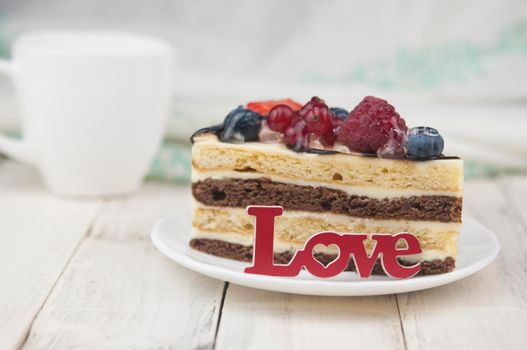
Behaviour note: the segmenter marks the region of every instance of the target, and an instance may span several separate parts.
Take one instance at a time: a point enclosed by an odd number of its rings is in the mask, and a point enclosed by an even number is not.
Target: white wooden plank
[[[168,184],[147,184],[137,194],[123,198],[105,200],[95,220],[93,232],[83,243],[69,265],[35,321],[24,349],[59,348],[168,349],[212,348],[223,293],[224,283],[192,272],[173,263],[156,250],[148,236],[156,219],[167,212],[177,210],[178,194],[188,193],[188,189],[182,190]]]
[[[511,176],[501,179],[500,184],[500,188],[502,189],[507,200],[510,201],[512,207],[519,217],[525,229],[527,229],[527,175],[523,175],[521,176]]]
[[[178,266],[159,254],[148,241],[113,241],[87,238],[69,265],[32,327],[25,349],[51,349],[74,348],[97,349],[109,348],[116,349],[174,349],[209,348],[213,343],[223,288],[223,283],[200,275]]]
[[[51,195],[44,190],[35,171],[28,167],[9,161],[0,161],[0,168],[0,349],[16,349],[24,340],[31,324],[59,277],[68,261],[77,247],[79,242],[87,232],[100,201],[76,201]]]
[[[384,348],[388,349],[403,348],[404,344],[397,307],[393,296],[361,297],[322,297],[295,295],[251,289],[231,284],[228,288],[217,338],[217,349],[264,349],[365,348],[369,349]]]
[[[524,328],[527,323],[527,271],[525,267],[525,251],[527,251],[527,233],[523,230],[511,208],[510,203],[505,200],[497,185],[490,181],[480,181],[466,183],[464,206],[466,212],[497,232],[502,248],[501,254],[493,264],[475,275],[453,284],[420,292],[397,295],[408,349],[500,349],[523,348],[527,342],[527,333]]]
[[[154,222],[162,216],[167,214],[189,206],[191,199],[191,194],[189,186],[177,186],[168,183],[148,182],[137,193],[120,198],[116,198],[109,200],[104,203],[104,209],[99,212],[91,230],[91,235],[95,237],[105,237],[115,239],[122,239],[126,240],[147,238],[150,234]]]

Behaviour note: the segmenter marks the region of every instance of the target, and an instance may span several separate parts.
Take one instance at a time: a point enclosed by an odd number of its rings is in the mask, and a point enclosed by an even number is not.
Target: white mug
[[[131,192],[140,186],[163,136],[171,101],[174,58],[173,49],[164,41],[137,34],[110,32],[41,31],[24,34],[14,41],[12,61],[0,61],[0,72],[12,77],[18,98],[22,117],[22,141],[15,140],[0,134],[0,151],[15,159],[32,164],[39,169],[48,188],[57,193],[69,195],[110,195]]]

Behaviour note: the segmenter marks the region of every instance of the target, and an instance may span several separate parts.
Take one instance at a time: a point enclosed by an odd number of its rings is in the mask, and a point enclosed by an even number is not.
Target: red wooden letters
[[[417,274],[420,269],[420,263],[410,266],[403,266],[398,262],[397,257],[401,256],[421,253],[419,242],[414,235],[407,233],[400,233],[392,235],[382,234],[372,234],[370,238],[376,242],[372,254],[368,256],[363,241],[368,238],[368,234],[340,234],[333,232],[321,232],[311,237],[305,244],[304,248],[297,251],[288,265],[274,264],[273,259],[274,231],[274,218],[283,214],[283,208],[279,206],[248,206],[247,214],[256,217],[255,224],[255,235],[253,251],[253,265],[245,269],[245,273],[279,276],[296,276],[304,266],[314,276],[326,278],[336,276],[345,269],[351,255],[353,259],[358,273],[361,278],[366,278],[370,276],[376,260],[380,258],[381,264],[387,275],[393,278],[408,278]],[[313,257],[313,250],[318,244],[327,245],[336,244],[339,249],[339,255],[326,266],[321,263]],[[406,241],[406,248],[397,248],[397,242],[402,239]]]

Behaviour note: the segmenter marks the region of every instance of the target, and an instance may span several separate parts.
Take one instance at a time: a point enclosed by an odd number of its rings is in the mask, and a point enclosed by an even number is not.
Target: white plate
[[[463,217],[464,222],[459,239],[459,254],[456,264],[456,268],[453,272],[439,275],[419,276],[410,279],[398,280],[383,276],[374,276],[361,280],[355,272],[344,272],[334,278],[324,279],[316,278],[304,270],[296,277],[279,277],[249,274],[244,274],[243,269],[250,264],[213,256],[190,249],[188,245],[191,230],[190,213],[183,213],[169,215],[158,221],[153,230],[151,237],[154,244],[162,253],[179,264],[207,276],[245,286],[262,289],[299,294],[334,296],[356,296],[389,294],[414,291],[435,287],[456,281],[475,273],[491,263],[496,257],[500,249],[498,241],[493,232],[473,219]]]

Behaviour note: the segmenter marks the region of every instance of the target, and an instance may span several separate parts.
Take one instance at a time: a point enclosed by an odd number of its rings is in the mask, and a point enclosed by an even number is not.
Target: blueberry
[[[438,157],[442,153],[444,146],[444,141],[442,137],[436,129],[429,127],[416,127],[409,130],[407,145],[406,146],[407,150],[407,155],[412,158],[421,159],[430,159]]]
[[[336,107],[331,107],[330,110],[330,112],[334,114],[338,118],[343,120],[348,118],[349,112],[342,108]]]
[[[258,141],[259,137],[259,132],[261,128],[261,123],[264,118],[259,114],[243,107],[244,106],[239,106],[239,107],[230,112],[225,118],[222,131],[219,136],[220,140],[224,142],[239,143],[250,141]]]

